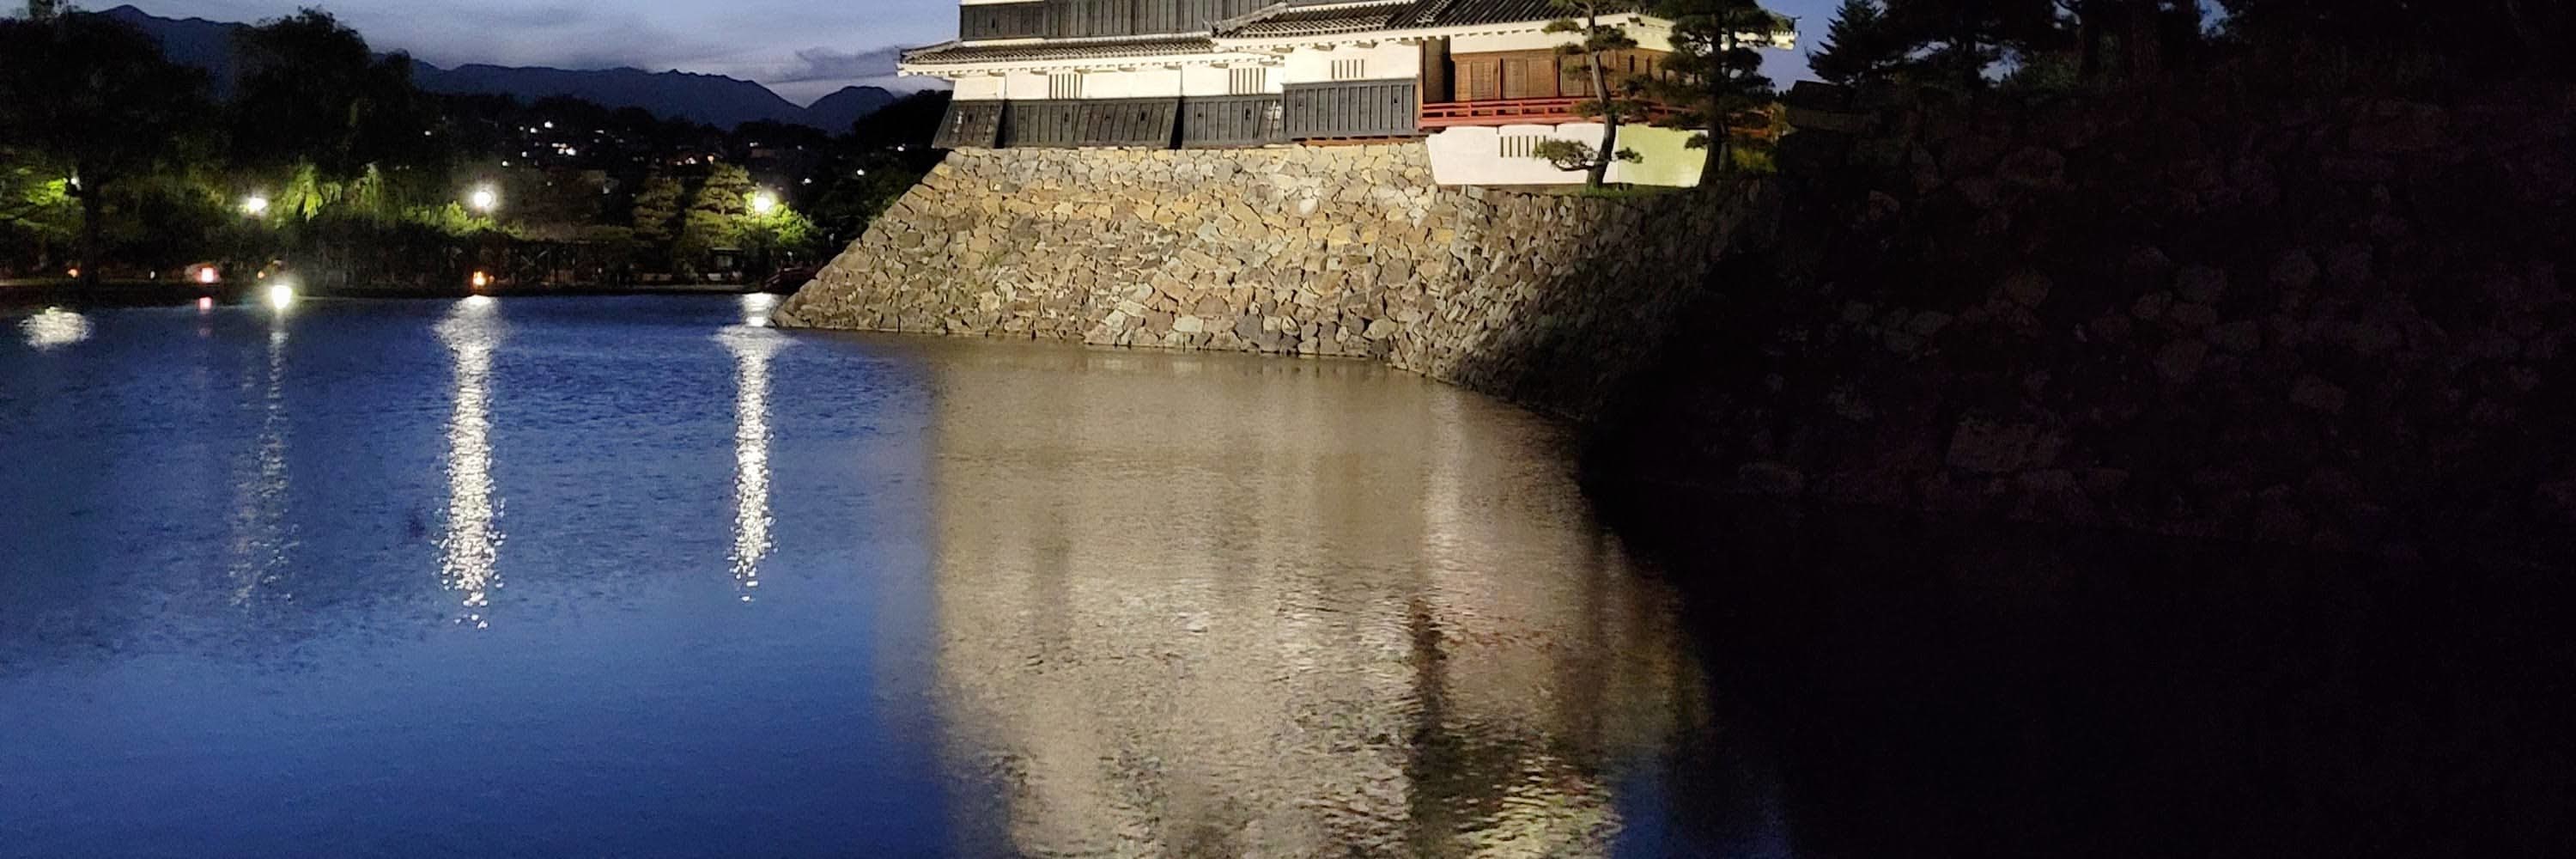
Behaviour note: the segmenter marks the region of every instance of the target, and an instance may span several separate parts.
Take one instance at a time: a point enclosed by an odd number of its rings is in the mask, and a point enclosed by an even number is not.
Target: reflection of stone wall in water
[[[1617,826],[1610,771],[1625,756],[1668,745],[1693,683],[1667,601],[1588,526],[1565,469],[1542,452],[1551,427],[1457,392],[1401,380],[1359,386],[1324,377],[1388,372],[1362,363],[1269,363],[1223,356],[981,349],[939,362],[941,402],[1021,404],[1010,420],[942,413],[937,451],[939,674],[955,754],[1002,785],[1012,840],[1026,855],[1598,855]],[[1064,448],[1134,451],[1133,460],[1063,463],[1055,454]],[[1090,473],[1037,485],[1023,477],[1038,463]]]
[[[1420,144],[1223,151],[1016,150],[956,152],[784,307],[781,323],[851,329],[1023,337],[1118,345],[1382,358],[1395,366],[1563,412],[1585,414],[1660,342],[1661,325],[1699,285],[1725,238],[1759,208],[1752,197],[1703,192],[1622,200],[1433,187]]]

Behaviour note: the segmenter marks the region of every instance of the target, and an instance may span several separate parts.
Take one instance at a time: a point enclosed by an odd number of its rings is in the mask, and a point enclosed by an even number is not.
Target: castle
[[[941,148],[1229,148],[1421,141],[1437,184],[1495,186],[1569,184],[1584,178],[1537,156],[1538,144],[1551,138],[1597,145],[1604,127],[1576,111],[1593,94],[1584,58],[1558,52],[1577,37],[1545,29],[1568,14],[1548,0],[961,0],[959,40],[904,53],[901,72],[952,80],[956,95],[936,140]],[[1613,164],[1608,181],[1642,185],[1696,186],[1706,157],[1687,146],[1692,130],[1622,126],[1616,145],[1641,157]],[[1630,10],[1601,16],[1601,24],[1622,27],[1639,46],[1607,57],[1612,73],[1658,77],[1672,49],[1672,22]],[[1759,35],[1757,44],[1788,48],[1793,34]]]

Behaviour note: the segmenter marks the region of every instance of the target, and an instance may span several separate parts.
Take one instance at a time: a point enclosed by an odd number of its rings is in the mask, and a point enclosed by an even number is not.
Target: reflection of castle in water
[[[1634,577],[1585,522],[1579,497],[1543,450],[1543,426],[1453,391],[1398,380],[1336,385],[1318,375],[1382,372],[1365,366],[983,347],[935,362],[942,399],[937,448],[939,666],[956,755],[1001,786],[1011,839],[1029,855],[1287,855],[1579,856],[1604,854],[1620,825],[1614,771],[1669,743],[1696,683],[1665,596]],[[953,414],[954,403],[1015,403],[1012,414]]]

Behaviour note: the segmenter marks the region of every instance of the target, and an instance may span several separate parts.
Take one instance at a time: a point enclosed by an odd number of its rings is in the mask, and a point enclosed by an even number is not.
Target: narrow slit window
[[[1330,72],[1333,81],[1348,81],[1363,80],[1367,78],[1367,62],[1365,58],[1339,59],[1331,61]]]
[[[1268,82],[1267,69],[1260,67],[1236,68],[1230,70],[1229,93],[1233,95],[1258,95],[1267,91]]]
[[[1083,87],[1083,76],[1079,73],[1062,73],[1048,75],[1049,99],[1060,100],[1078,99],[1082,97]]]

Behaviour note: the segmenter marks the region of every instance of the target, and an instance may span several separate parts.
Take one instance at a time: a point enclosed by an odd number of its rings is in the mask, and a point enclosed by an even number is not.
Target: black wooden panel
[[[1040,37],[1047,34],[1047,4],[1043,2],[961,5],[960,38],[967,40],[983,40]]]
[[[1005,103],[1001,101],[952,101],[934,138],[933,147],[945,149],[970,148],[990,148],[997,145],[1005,111]]]
[[[1264,95],[1193,98],[1184,99],[1181,108],[1181,143],[1182,147],[1207,148],[1253,146],[1286,142],[1282,121],[1283,109],[1281,97]]]
[[[1417,83],[1412,79],[1399,79],[1289,85],[1284,90],[1285,132],[1293,139],[1412,136],[1418,135]]]
[[[1007,147],[1131,147],[1171,148],[1181,101],[1175,97],[1150,99],[1010,101],[1002,137]]]

